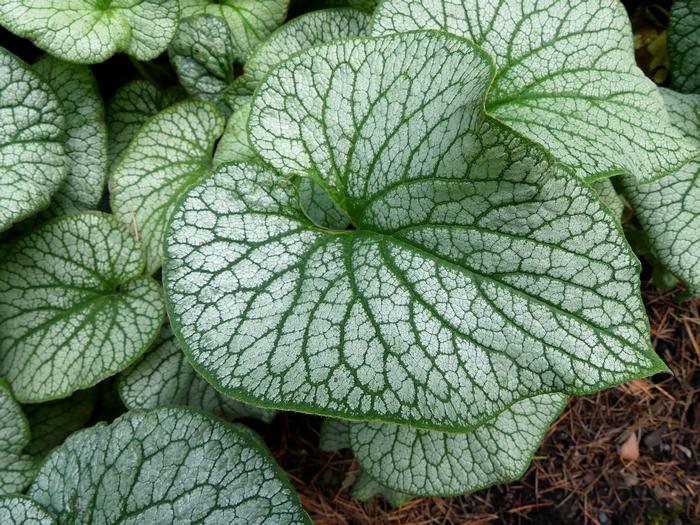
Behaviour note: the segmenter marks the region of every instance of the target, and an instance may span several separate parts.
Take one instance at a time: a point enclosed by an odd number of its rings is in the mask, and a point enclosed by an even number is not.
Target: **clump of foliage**
[[[674,89],[658,89],[635,65],[629,21],[618,0],[519,0],[387,0],[321,8],[288,20],[286,0],[156,0],[60,3],[9,0],[0,5],[0,25],[47,52],[30,66],[9,50],[0,49],[0,503],[2,523],[183,522],[224,523],[309,523],[297,497],[258,437],[234,418],[272,420],[279,409],[326,416],[320,444],[323,449],[350,448],[362,469],[354,493],[363,500],[381,492],[395,505],[416,496],[461,494],[519,477],[568,398],[668,370],[652,348],[640,290],[640,264],[623,234],[621,192],[637,213],[648,255],[692,289],[700,288],[700,43],[698,3],[676,0],[669,37]],[[123,51],[146,77],[122,84],[105,105],[90,66]],[[176,82],[155,84],[150,73],[168,63]],[[126,410],[105,401],[118,395]]]

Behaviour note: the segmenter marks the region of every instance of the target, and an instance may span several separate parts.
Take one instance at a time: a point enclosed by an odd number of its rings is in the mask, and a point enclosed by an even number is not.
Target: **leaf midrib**
[[[354,231],[332,231],[337,235],[366,235],[370,237],[378,237],[385,238],[437,263],[441,263],[455,268],[461,272],[466,272],[478,283],[489,282],[507,290],[514,294],[541,305],[548,309],[572,319],[592,328],[596,331],[607,335],[619,342],[624,348],[629,343],[622,337],[599,325],[593,321],[585,319],[578,314],[567,311],[547,300],[530,294],[496,278],[492,275],[484,273],[462,264],[436,255],[419,245],[414,243],[403,237],[397,237],[396,232],[388,233],[366,228],[361,225]],[[549,243],[537,241],[538,244],[542,244],[569,252],[563,247]],[[328,196],[335,205],[342,209],[337,203],[332,192],[326,192]],[[487,230],[493,234],[502,236],[502,232]],[[634,348],[644,354],[643,350],[634,344]],[[469,230],[473,225],[465,225],[464,229]],[[330,231],[323,229],[323,233],[328,234]],[[315,224],[311,223],[314,228],[318,228]],[[583,255],[586,259],[591,260],[587,256]],[[419,226],[431,226],[429,225],[415,225]],[[358,224],[351,218],[354,224]],[[578,253],[573,254],[580,257]]]
[[[56,315],[46,320],[12,341],[13,345],[20,344],[29,337],[36,334],[37,332],[42,331],[51,326],[66,319],[75,314],[89,307],[94,303],[103,300],[105,301],[116,294],[110,291],[95,291],[78,303],[66,309],[60,309]]]
[[[590,327],[617,340],[624,348],[631,344],[622,337],[590,320],[586,319],[575,313],[564,310],[560,307],[542,298],[534,296],[507,283],[499,280],[489,275],[451,260],[437,256],[423,247],[403,238],[371,230],[364,229],[346,232],[333,232],[337,235],[367,236],[373,239],[380,238],[401,246],[406,249],[435,262],[455,269],[462,273],[467,273],[476,281],[480,283],[492,283],[508,291],[513,294],[524,298],[529,302],[533,302],[566,317]],[[642,350],[635,343],[634,348],[638,351]]]

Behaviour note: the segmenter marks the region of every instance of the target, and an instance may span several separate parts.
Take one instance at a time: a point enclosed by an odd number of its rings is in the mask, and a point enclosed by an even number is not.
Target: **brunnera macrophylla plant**
[[[692,290],[700,291],[700,6],[697,2],[678,0],[673,5],[669,30],[669,52],[672,63],[672,89],[660,89],[672,123],[696,149],[694,158],[665,176],[649,184],[640,184],[631,177],[624,177],[623,182],[624,193],[634,208],[638,218],[649,238],[650,245],[665,268],[681,280]]]
[[[48,53],[30,66],[8,50],[0,50],[0,463],[0,521],[50,523],[309,523],[285,476],[253,432],[232,420],[252,417],[265,424],[281,409],[323,415],[322,450],[350,449],[361,467],[353,493],[361,500],[381,493],[396,506],[415,496],[460,494],[519,477],[568,398],[668,370],[649,344],[649,328],[640,295],[639,263],[622,233],[620,189],[635,210],[658,260],[691,287],[699,285],[699,253],[700,36],[691,21],[700,16],[694,2],[675,1],[669,37],[674,90],[658,90],[635,65],[628,18],[618,0],[395,0],[346,2],[351,6],[310,12],[288,21],[286,0],[10,1],[0,5],[0,24]],[[160,86],[143,78],[121,84],[105,105],[89,66],[124,51],[147,78],[157,67],[144,62],[163,54],[178,82]]]
[[[263,163],[227,163],[185,195],[172,219],[165,245],[164,281],[171,321],[196,369],[223,392],[255,404],[352,419],[353,435],[368,451],[361,467],[387,488],[410,494],[454,494],[503,480],[520,472],[568,395],[592,391],[666,369],[648,344],[648,324],[639,296],[638,265],[611,214],[582,180],[533,142],[483,110],[496,71],[486,52],[467,40],[437,31],[409,31],[381,37],[350,39],[313,48],[287,60],[266,78],[253,98],[247,138]],[[305,179],[313,183],[335,211],[332,225],[303,186]],[[491,455],[477,448],[486,434],[491,438]],[[457,472],[452,457],[474,456]],[[513,443],[499,456],[496,452],[508,437]],[[335,215],[343,214],[347,226],[339,229]],[[414,446],[423,438],[430,446]],[[426,450],[426,457],[408,451]]]

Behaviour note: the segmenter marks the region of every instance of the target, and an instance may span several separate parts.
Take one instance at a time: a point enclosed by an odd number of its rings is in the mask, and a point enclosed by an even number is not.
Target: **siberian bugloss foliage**
[[[567,399],[668,370],[652,348],[640,290],[640,264],[623,234],[621,192],[634,209],[654,259],[693,291],[700,283],[700,4],[675,0],[669,33],[673,88],[659,90],[635,65],[629,19],[618,0],[387,0],[320,9],[288,20],[286,0],[181,0],[99,1],[7,0],[0,5],[0,25],[47,52],[31,66],[6,49],[0,54],[0,523],[309,523],[292,486],[253,431],[232,419],[253,417],[269,423],[280,409],[322,415],[321,449],[349,448],[362,468],[354,493],[363,500],[381,492],[395,505],[417,496],[462,494],[519,477]],[[122,84],[105,104],[90,66],[126,52],[146,78]],[[152,83],[148,62],[161,54],[178,84]]]

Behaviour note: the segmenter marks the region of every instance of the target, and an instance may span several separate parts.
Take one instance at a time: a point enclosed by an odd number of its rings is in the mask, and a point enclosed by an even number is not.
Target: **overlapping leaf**
[[[97,388],[75,392],[71,397],[47,403],[25,405],[23,409],[30,426],[31,440],[25,448],[25,452],[35,457],[43,457],[60,444],[72,433],[84,427],[91,417],[97,398]]]
[[[289,0],[180,0],[182,18],[203,13],[220,17],[228,24],[233,42],[232,54],[241,62],[245,62],[254,48],[268,37],[284,20],[286,16]]]
[[[466,433],[444,433],[388,424],[326,420],[321,431],[321,448],[326,451],[349,447],[363,470],[355,488],[356,497],[366,499],[381,493],[393,504],[398,505],[416,496],[440,496],[462,494],[521,477],[548,428],[566,403],[566,396],[559,394],[549,394],[526,399],[518,402],[482,425]]]
[[[380,0],[313,0],[310,4],[316,9],[328,8],[347,7],[347,6],[363,10],[367,12],[371,12],[376,7]]]
[[[112,167],[138,130],[152,117],[165,108],[185,98],[186,93],[179,86],[162,92],[153,84],[144,80],[136,80],[123,85],[114,95],[107,106],[107,115],[108,137],[110,166]]]
[[[274,418],[275,412],[242,403],[221,394],[199,376],[187,362],[184,354],[180,349],[169,327],[164,327],[153,348],[144,359],[131,369],[122,374],[118,385],[120,397],[128,409],[143,409],[177,405],[199,409],[229,420],[245,417],[257,418],[269,423]]]
[[[367,501],[377,495],[382,495],[394,506],[399,506],[415,496],[395,491],[384,486],[369,476],[366,471],[360,468],[360,472],[353,488],[353,496],[362,501]],[[352,445],[350,436],[353,423],[349,421],[337,419],[325,419],[321,428],[319,444],[321,449],[328,452],[343,449],[350,449]]]
[[[141,60],[151,60],[163,52],[174,35],[177,26],[179,13],[178,0],[4,0],[0,5],[0,24],[19,36],[30,39],[36,46],[63,60],[79,63],[96,63],[104,61],[117,52],[123,51]]]
[[[228,25],[223,17],[202,13],[183,20],[169,49],[170,60],[177,73],[181,84],[191,95],[215,102],[234,80],[234,63],[238,59],[233,38]]]
[[[553,394],[533,397],[516,403],[490,421],[470,432],[458,434],[452,434],[421,430],[404,426],[375,423],[353,423],[350,427],[351,447],[356,459],[365,471],[382,485],[404,493],[426,496],[457,495],[520,478],[528,466],[545,433],[566,403],[566,396]]]
[[[667,90],[661,90],[673,121],[678,128],[697,147],[697,157],[671,174],[653,183],[641,185],[629,178],[624,179],[625,192],[648,236],[649,240],[662,264],[676,276],[695,288],[700,288],[700,95],[686,95]]]
[[[686,93],[700,93],[700,3],[695,0],[674,0],[672,7],[668,35],[668,50],[672,65],[672,84],[673,88]]]
[[[243,75],[237,78],[222,95],[222,103],[234,114],[244,112],[252,94],[267,74],[276,66],[294,54],[310,47],[326,42],[366,34],[370,16],[356,9],[340,8],[311,12],[295,18],[278,29],[265,41],[258,46],[245,64]],[[240,135],[241,131],[228,125],[234,135]]]
[[[527,0],[516,2],[501,0],[387,0],[376,9],[372,34],[381,35],[418,29],[442,29],[476,42],[492,57],[499,69],[486,102],[491,114],[547,148],[558,159],[576,169],[579,175],[589,180],[622,173],[630,174],[642,181],[652,180],[672,170],[690,157],[689,148],[669,122],[655,86],[636,66],[629,20],[619,0]]]
[[[48,206],[52,195],[56,192],[67,174],[68,160],[64,150],[65,122],[61,106],[53,90],[22,61],[4,49],[0,47],[0,231],[6,230],[15,223]]]
[[[348,0],[348,4],[351,6],[369,11],[373,10],[378,4],[380,0]]]
[[[250,97],[268,73],[276,66],[296,53],[322,43],[365,34],[369,23],[369,16],[358,10],[345,8],[311,12],[294,19],[277,30],[263,43],[258,47],[245,65],[245,71],[224,94],[225,104],[233,111],[227,122],[226,129],[218,145],[214,160],[215,165],[230,161],[253,160],[256,156],[250,146],[247,135],[247,123],[251,108]]]
[[[15,495],[13,496],[0,496],[0,522],[4,525],[56,525],[55,518],[34,501],[24,496]]]
[[[154,410],[129,412],[108,426],[101,424],[72,436],[46,459],[28,495],[55,515],[59,524],[80,523],[155,523],[160,524],[185,523],[306,524],[310,523],[284,474],[274,462],[258,437],[243,426],[229,424],[199,412],[180,408],[166,408]]]
[[[196,368],[225,393],[260,404],[350,418],[375,419],[443,430],[468,430],[522,398],[549,392],[589,392],[665,368],[648,344],[648,326],[639,295],[638,265],[613,219],[586,185],[553,167],[540,150],[482,114],[483,97],[492,75],[488,60],[467,41],[435,32],[417,32],[376,39],[355,39],[317,47],[287,60],[257,91],[250,122],[251,142],[263,159],[285,174],[302,174],[318,183],[352,222],[352,229],[338,231],[312,222],[300,207],[297,184],[268,169],[250,164],[226,165],[190,192],[179,207],[169,228],[164,276],[172,322]]]
[[[214,166],[216,167],[228,162],[247,161],[254,161],[258,157],[248,141],[247,124],[253,104],[250,100],[230,116],[225,131],[217,145],[216,152],[214,156]],[[315,224],[322,224],[333,229],[344,229],[349,226],[350,221],[346,214],[332,201],[320,185],[309,178],[303,178],[298,181],[298,187],[300,202],[305,213]],[[603,190],[607,190],[606,183],[610,185],[609,181],[605,180],[599,183]],[[607,192],[603,197],[607,199],[611,196]]]
[[[29,427],[20,407],[13,397],[10,389],[4,380],[0,379],[0,496],[22,492],[30,483],[35,471],[35,462],[31,457],[23,453],[24,447],[28,444],[30,437]],[[0,516],[4,512],[0,509]]]
[[[383,486],[368,475],[366,471],[360,470],[357,481],[353,487],[352,495],[360,501],[368,501],[378,495],[384,496],[393,507],[398,507],[414,498],[414,496],[396,491]]]
[[[217,145],[213,160],[213,166],[217,167],[225,163],[239,161],[254,160],[257,155],[250,145],[248,138],[247,125],[252,105],[250,97],[240,99],[240,107],[230,115],[227,121],[225,130]]]
[[[344,230],[351,227],[352,221],[344,211],[332,200],[319,183],[310,178],[305,177],[297,180],[297,188],[300,206],[305,215],[314,223],[335,230]]]
[[[324,420],[320,430],[319,446],[321,450],[328,452],[343,449],[347,449],[351,448],[350,435],[350,427],[352,422],[345,420],[328,418]]]
[[[77,390],[89,387],[127,367],[145,351],[157,334],[163,317],[162,296],[157,282],[143,276],[144,260],[140,247],[121,224],[109,216],[97,213],[85,213],[55,219],[12,244],[0,263],[0,372],[11,384],[17,399],[23,402],[39,402],[66,397]]]
[[[283,62],[294,54],[319,44],[335,40],[363,35],[367,33],[370,20],[369,15],[356,9],[339,8],[311,12],[294,19],[277,30],[259,47],[246,63],[244,75],[236,80],[235,92],[251,95],[260,84],[268,73],[277,65]]]
[[[271,33],[284,21],[288,0],[267,0],[263,1],[229,0],[214,5],[208,0],[184,0],[183,12],[192,15],[184,19],[170,49],[170,57],[182,84],[192,95],[214,102],[227,115],[238,110],[255,89],[249,82],[234,82],[237,68],[248,67],[248,59],[263,47]]]
[[[46,55],[33,65],[33,69],[52,87],[62,106],[65,117],[66,140],[64,144],[68,159],[68,175],[54,197],[51,212],[55,214],[68,213],[96,208],[102,196],[107,174],[107,129],[105,121],[105,110],[94,76],[88,67],[71,64]]]
[[[224,124],[223,118],[213,105],[203,101],[188,100],[170,107],[157,114],[139,130],[123,153],[111,176],[111,207],[116,216],[131,227],[134,233],[145,245],[147,272],[154,273],[161,266],[163,236],[166,223],[180,195],[191,185],[201,179],[210,167],[214,143],[223,132]]]

